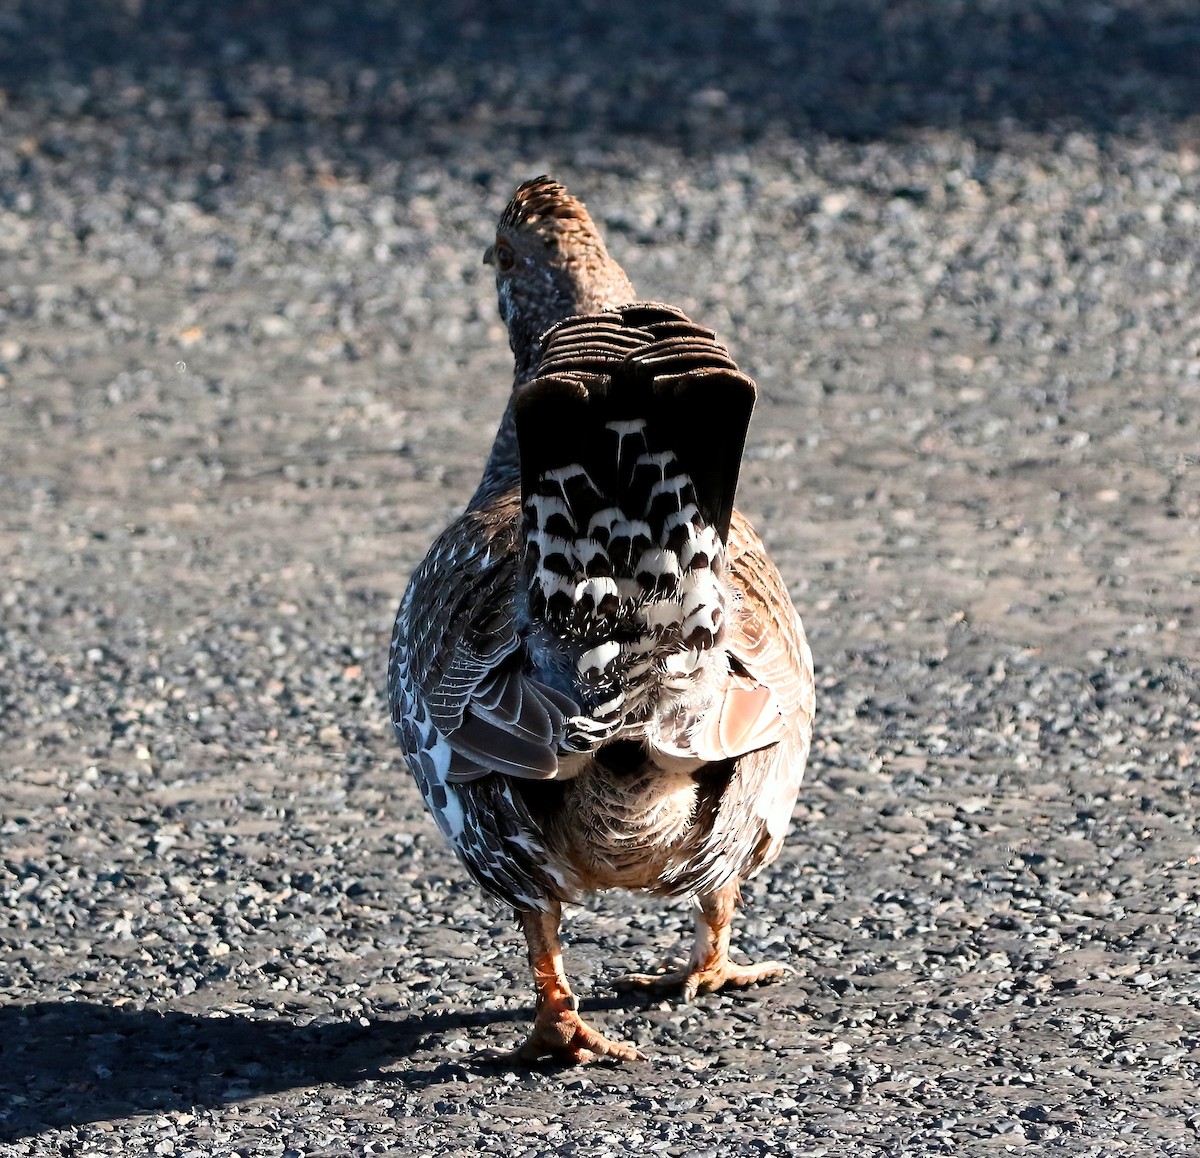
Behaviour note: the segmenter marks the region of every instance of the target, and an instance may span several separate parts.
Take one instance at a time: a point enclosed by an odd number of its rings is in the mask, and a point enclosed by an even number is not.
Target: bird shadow
[[[168,1010],[132,1009],[88,1002],[43,1001],[0,1008],[0,1141],[11,1141],[52,1129],[148,1113],[222,1105],[291,1089],[317,1085],[347,1086],[371,1078],[419,1088],[454,1080],[463,1071],[461,1063],[437,1060],[440,1036],[503,1022],[524,1022],[532,1018],[530,1009],[426,1012],[370,1021],[307,1023],[251,1013],[190,1013]],[[431,1065],[390,1072],[388,1067],[429,1050]],[[620,1008],[620,1001],[603,998],[584,1003],[591,1010]]]

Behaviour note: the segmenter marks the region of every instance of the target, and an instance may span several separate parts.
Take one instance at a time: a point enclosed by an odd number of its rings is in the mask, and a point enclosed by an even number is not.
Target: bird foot
[[[764,962],[752,965],[739,965],[726,959],[715,964],[700,968],[688,967],[651,974],[630,973],[615,979],[614,986],[620,991],[648,991],[654,993],[669,993],[680,992],[683,1001],[689,1002],[698,995],[715,992],[724,988],[743,988],[764,982],[775,980],[794,972],[790,965],[776,961]]]
[[[483,1064],[513,1068],[523,1068],[545,1062],[567,1065],[579,1065],[601,1060],[613,1062],[645,1060],[645,1056],[632,1045],[612,1041],[591,1027],[573,1010],[561,1010],[536,1018],[530,1034],[522,1044],[511,1050],[486,1050],[472,1056],[471,1061]]]

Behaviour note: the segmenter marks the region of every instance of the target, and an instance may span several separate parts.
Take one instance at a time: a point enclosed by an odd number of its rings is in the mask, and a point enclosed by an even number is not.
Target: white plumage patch
[[[686,475],[677,475],[669,477],[664,477],[654,484],[650,491],[650,499],[652,503],[658,496],[666,494],[675,496],[677,499],[690,482]]]
[[[564,498],[556,495],[534,494],[527,499],[527,504],[533,508],[538,526],[545,526],[552,515],[561,515],[573,529],[576,529],[573,516],[570,508]]]
[[[553,482],[561,488],[563,499],[569,500],[567,484],[577,479],[582,479],[586,486],[594,493],[600,492],[584,468],[578,464],[569,464],[569,465],[544,472],[542,478],[546,481]]]
[[[622,461],[624,452],[624,444],[626,437],[633,435],[641,435],[647,425],[645,419],[640,419],[621,420],[613,421],[606,424],[606,428],[615,432],[618,438],[617,453],[617,461],[619,465]],[[640,440],[644,446],[644,435]]]
[[[660,547],[652,547],[642,552],[635,565],[635,574],[639,576],[645,573],[657,579],[666,578],[677,581],[681,574],[680,561],[679,556],[673,551]]]
[[[652,532],[648,523],[642,519],[629,519],[621,516],[611,524],[610,536],[612,540],[625,539],[632,541],[638,538],[651,539]]]
[[[576,603],[584,606],[589,604],[593,608],[599,607],[606,598],[620,599],[619,591],[617,583],[612,577],[605,576],[588,579],[576,585],[574,596]]]
[[[604,531],[606,538],[611,538],[614,526],[625,521],[626,515],[620,508],[613,506],[608,506],[594,513],[589,520],[587,531],[588,537],[595,537],[598,531]]]
[[[532,532],[527,536],[527,542],[535,544],[539,550],[542,560],[552,554],[560,554],[569,559],[576,556],[575,541],[564,538],[539,529]]]
[[[602,672],[621,655],[621,647],[616,641],[608,641],[581,653],[576,665],[578,673],[585,678],[594,672]]]
[[[646,465],[660,472],[661,477],[665,479],[667,468],[675,463],[675,455],[669,450],[653,453],[646,453],[639,456],[637,460],[637,466]]]

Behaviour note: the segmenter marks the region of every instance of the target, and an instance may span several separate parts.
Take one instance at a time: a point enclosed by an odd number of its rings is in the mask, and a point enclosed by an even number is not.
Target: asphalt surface
[[[435,17],[395,3],[0,0],[0,1155],[444,1154],[1187,1155],[1200,1150],[1200,852],[1196,767],[1200,738],[1200,16],[1194,3],[729,2],[696,12],[664,2],[443,6]],[[623,1067],[499,1074],[464,1064],[472,1049],[517,1041],[530,1015],[530,989],[512,920],[480,898],[441,843],[393,746],[381,691],[390,621],[410,568],[474,487],[509,381],[510,361],[481,253],[515,183],[547,170],[585,199],[644,296],[674,302],[717,330],[761,387],[739,502],[764,532],[806,621],[818,666],[817,741],[785,855],[748,888],[738,950],[793,962],[787,982],[686,1007],[614,996],[606,980],[681,950],[691,925],[687,909],[614,893],[569,917],[567,963],[595,1023],[650,1055]]]

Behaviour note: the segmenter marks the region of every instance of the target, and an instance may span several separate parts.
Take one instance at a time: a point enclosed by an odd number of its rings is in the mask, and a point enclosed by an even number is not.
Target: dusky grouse
[[[392,717],[404,754],[436,823],[476,882],[513,909],[526,937],[537,997],[533,1029],[517,1049],[489,1056],[514,1063],[637,1058],[635,1047],[609,1039],[584,1021],[564,970],[559,935],[562,905],[593,891],[622,888],[696,900],[696,937],[689,964],[681,971],[621,978],[619,986],[679,990],[684,997],[776,978],[789,968],[780,962],[736,965],[727,952],[740,883],[776,858],[787,831],[808,754],[814,706],[812,662],[799,617],[757,534],[732,504],[756,388],[712,334],[672,307],[639,301],[581,202],[548,177],[519,186],[483,259],[495,267],[500,310],[515,358],[515,383],[481,482],[463,515],[443,531],[411,578],[397,616],[387,672]]]

